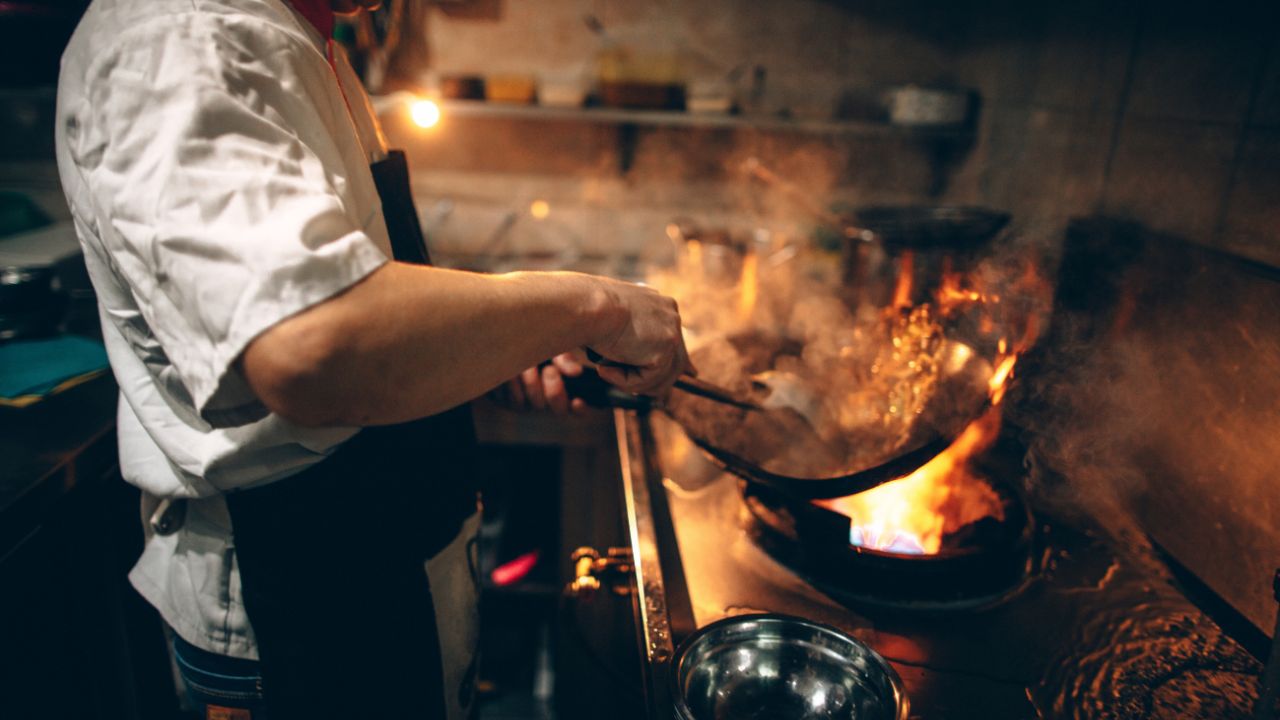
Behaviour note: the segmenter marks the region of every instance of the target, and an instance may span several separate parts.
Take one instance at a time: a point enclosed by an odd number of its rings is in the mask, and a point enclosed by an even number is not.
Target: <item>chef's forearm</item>
[[[440,412],[477,396],[524,369],[558,353],[616,335],[629,320],[628,311],[603,279],[572,273],[519,273],[491,276],[395,263],[389,263],[349,290],[272,327],[252,342],[242,357],[241,368],[251,387],[270,410],[303,425],[372,425],[399,422]]]

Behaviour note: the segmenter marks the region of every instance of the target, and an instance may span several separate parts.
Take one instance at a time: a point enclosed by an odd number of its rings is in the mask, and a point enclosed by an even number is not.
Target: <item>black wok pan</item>
[[[565,379],[569,392],[593,406],[626,408],[644,411],[660,409],[678,423],[693,442],[722,467],[740,477],[804,499],[832,498],[858,493],[914,472],[949,447],[967,426],[990,409],[989,384],[995,368],[961,342],[949,341],[944,350],[936,402],[948,407],[928,408],[904,441],[893,452],[869,459],[859,458],[856,466],[839,466],[815,475],[793,470],[767,457],[753,457],[753,449],[767,445],[720,436],[715,427],[737,426],[746,413],[760,410],[746,410],[705,398],[686,397],[677,402],[662,402],[650,397],[630,395],[607,384],[589,367],[581,377]],[[718,415],[711,424],[705,421],[709,412]],[[791,422],[792,427],[807,427],[807,423]]]

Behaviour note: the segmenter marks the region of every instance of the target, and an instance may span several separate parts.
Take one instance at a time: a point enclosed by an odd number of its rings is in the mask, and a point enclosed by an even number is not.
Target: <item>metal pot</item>
[[[66,310],[67,298],[63,291],[57,270],[52,266],[40,267],[6,266],[0,268],[0,341],[26,337],[34,337],[52,334],[56,332]]]
[[[853,214],[854,222],[866,232],[846,242],[842,252],[842,278],[854,304],[869,303],[881,308],[892,302],[901,282],[907,278],[910,291],[901,299],[916,304],[925,301],[939,285],[944,273],[965,272],[971,268],[985,246],[1000,233],[1012,217],[1008,213],[977,207],[955,206],[872,206],[858,209]]]
[[[681,646],[671,666],[671,695],[677,720],[728,720],[765,717],[780,720],[906,720],[909,706],[900,678],[887,662],[867,645],[832,627],[801,618],[774,614],[729,617],[707,626],[690,636]]]

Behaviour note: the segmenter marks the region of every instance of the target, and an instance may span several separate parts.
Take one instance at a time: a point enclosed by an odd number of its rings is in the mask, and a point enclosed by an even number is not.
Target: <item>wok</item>
[[[799,413],[789,409],[748,410],[716,400],[686,393],[674,393],[664,401],[626,393],[608,385],[589,367],[579,378],[565,378],[569,392],[593,406],[663,411],[679,424],[693,442],[727,471],[746,479],[804,499],[831,498],[858,493],[914,472],[950,446],[962,431],[990,408],[989,384],[995,368],[967,345],[951,339],[943,346],[937,387],[923,411],[898,444],[883,452],[863,454],[824,466],[816,473],[812,464],[802,467],[778,456],[776,451],[814,429]]]
[[[870,231],[890,248],[920,249],[933,248],[952,251],[974,248],[993,238],[1012,219],[1008,213],[977,207],[955,206],[871,206],[858,209],[854,214],[855,221],[863,228]]]

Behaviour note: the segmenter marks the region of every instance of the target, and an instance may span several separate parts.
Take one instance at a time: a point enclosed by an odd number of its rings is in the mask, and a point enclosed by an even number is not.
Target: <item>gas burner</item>
[[[936,553],[901,552],[857,546],[851,543],[851,520],[848,516],[806,500],[795,499],[770,488],[740,480],[748,535],[765,551],[835,599],[852,606],[923,610],[971,609],[998,603],[1018,591],[1031,576],[1034,558],[1035,523],[1022,493],[984,474],[980,477],[998,496],[1004,509],[1003,518],[987,517],[947,536]]]

